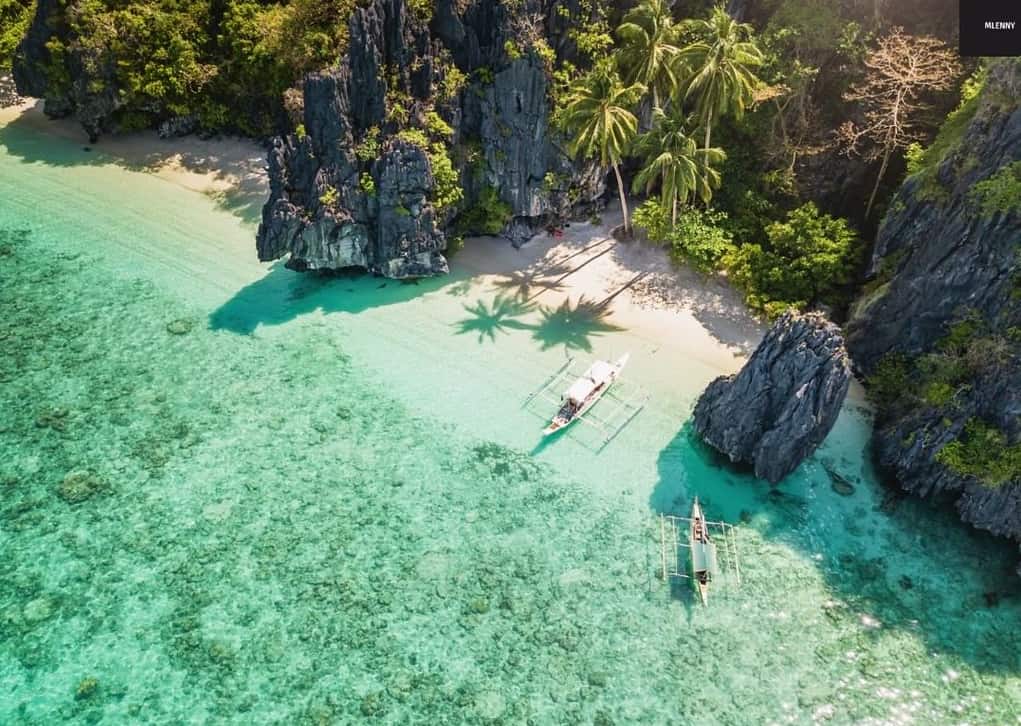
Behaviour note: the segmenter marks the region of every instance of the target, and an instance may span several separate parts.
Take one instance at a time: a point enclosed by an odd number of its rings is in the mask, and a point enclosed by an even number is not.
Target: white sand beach
[[[641,240],[617,241],[609,232],[623,221],[618,206],[614,203],[602,214],[602,224],[572,223],[558,239],[542,233],[517,250],[504,239],[490,237],[470,238],[452,261],[452,267],[485,277],[496,287],[547,307],[568,304],[571,309],[579,307],[589,315],[595,309],[611,323],[627,328],[628,334],[655,341],[663,356],[694,359],[723,373],[737,370],[762,336],[765,325],[749,311],[742,301],[741,294],[720,277],[707,277],[687,267],[675,265],[662,247]]]
[[[50,119],[42,112],[42,100],[30,99],[18,105],[0,109],[0,126],[12,125],[77,143],[94,153],[132,169],[145,171],[184,188],[204,194],[232,207],[244,207],[256,212],[268,193],[265,150],[254,140],[235,137],[219,137],[207,140],[194,136],[162,139],[152,130],[120,135],[108,135],[91,144],[79,124],[71,119]]]
[[[502,237],[472,237],[451,261],[452,273],[474,276],[479,284],[490,287],[498,297],[509,296],[539,305],[600,316],[646,343],[662,361],[693,360],[719,372],[735,372],[760,339],[765,326],[744,306],[740,294],[721,278],[706,276],[671,262],[664,249],[645,241],[615,241],[609,232],[623,220],[615,201],[602,215],[602,224],[572,223],[558,239],[542,233],[518,250]],[[232,137],[160,139],[154,131],[105,136],[91,145],[79,125],[71,119],[53,120],[43,114],[41,101],[32,100],[0,110],[0,124],[81,144],[103,161],[145,173],[209,197],[240,215],[253,229],[268,191],[265,150],[253,140]],[[251,259],[236,262],[250,271],[254,256],[254,241]]]

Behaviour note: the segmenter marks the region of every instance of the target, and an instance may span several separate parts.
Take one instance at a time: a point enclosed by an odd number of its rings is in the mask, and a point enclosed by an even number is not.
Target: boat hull
[[[562,413],[558,413],[551,422],[543,431],[543,436],[549,436],[565,429],[581,417],[598,402],[616,380],[629,359],[629,352],[617,360],[613,365],[613,371],[599,386],[572,416],[566,417]]]
[[[691,555],[691,577],[694,588],[704,606],[708,606],[709,572],[701,567],[696,556],[701,548],[709,544],[708,528],[697,496],[693,504],[690,523],[689,538],[689,543]]]

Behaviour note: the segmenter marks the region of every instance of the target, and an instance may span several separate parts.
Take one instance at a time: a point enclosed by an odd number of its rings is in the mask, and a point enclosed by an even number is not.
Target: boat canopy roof
[[[591,366],[565,393],[565,397],[576,405],[581,405],[592,393],[600,383],[605,383],[616,370],[615,366],[605,361],[596,361]]]
[[[714,575],[718,573],[718,566],[716,552],[716,546],[712,542],[704,543],[696,541],[692,543],[692,554],[693,568],[695,572],[700,572],[707,571]]]

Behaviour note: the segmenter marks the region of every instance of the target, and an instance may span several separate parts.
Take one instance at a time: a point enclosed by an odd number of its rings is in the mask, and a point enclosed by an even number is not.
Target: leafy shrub
[[[908,176],[914,175],[923,170],[924,166],[925,149],[917,142],[913,142],[906,147],[904,154]]]
[[[724,261],[734,282],[744,289],[749,306],[775,314],[789,307],[804,307],[812,303],[832,298],[840,288],[850,282],[859,260],[861,247],[854,232],[845,220],[820,213],[813,203],[808,203],[788,213],[786,221],[772,223],[766,227],[767,245],[745,244],[735,249]]]
[[[381,146],[379,138],[380,131],[377,126],[373,126],[366,131],[361,141],[356,144],[354,148],[355,154],[358,159],[364,163],[370,162],[379,157]]]
[[[906,356],[894,353],[884,356],[877,365],[875,370],[867,379],[867,388],[869,397],[877,406],[881,412],[894,412],[910,389],[913,378],[913,362]]]
[[[456,228],[464,234],[471,233],[487,235],[499,235],[512,217],[512,210],[510,205],[500,199],[497,190],[492,187],[484,187],[480,193],[477,202],[458,217]]]
[[[960,475],[972,477],[989,486],[998,486],[1013,481],[1021,480],[1021,442],[1008,446],[1007,435],[996,427],[976,418],[971,418],[965,426],[963,436],[944,446],[936,455],[936,460]]]
[[[448,71],[444,77],[439,95],[442,100],[451,100],[456,98],[467,82],[467,75],[455,66],[452,66]]]
[[[334,187],[331,186],[326,188],[322,195],[319,196],[319,203],[326,207],[334,207],[339,200],[339,191]]]
[[[407,4],[411,11],[413,16],[420,22],[424,24],[428,24],[432,17],[434,6],[433,0],[408,0]]]
[[[514,40],[508,39],[504,45],[504,50],[509,60],[514,61],[519,59],[524,55]]]
[[[367,196],[375,196],[376,192],[376,188],[374,178],[367,172],[362,172],[359,177],[359,187]]]
[[[10,67],[14,52],[17,45],[26,33],[34,11],[34,0],[0,0],[0,73],[5,73]]]
[[[686,262],[702,272],[712,272],[720,269],[723,258],[734,251],[731,235],[725,227],[726,215],[718,211],[687,208],[678,213],[676,224],[671,223],[671,212],[663,207],[659,200],[648,200],[635,211],[633,219],[635,226],[645,230],[650,239],[668,245],[672,257],[678,262]]]
[[[426,113],[425,122],[426,120],[426,130],[431,137],[440,140],[448,140],[453,137],[454,132],[451,126],[434,110],[431,110]]]
[[[1014,162],[1004,166],[991,176],[984,180],[975,184],[969,193],[969,199],[978,205],[983,216],[992,216],[998,213],[1004,214],[1021,211],[1021,162]]]
[[[397,134],[397,138],[417,146],[426,152],[434,179],[434,186],[430,200],[439,215],[458,204],[463,198],[463,191],[459,182],[459,176],[453,164],[445,144],[439,141],[431,142],[425,131],[418,129],[405,129]]]

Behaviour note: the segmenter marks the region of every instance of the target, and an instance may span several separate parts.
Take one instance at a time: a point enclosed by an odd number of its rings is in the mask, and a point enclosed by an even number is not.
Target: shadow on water
[[[659,480],[649,498],[652,512],[688,516],[694,495],[701,499],[708,517],[756,530],[768,548],[787,547],[805,559],[810,557],[835,601],[845,603],[850,614],[865,613],[879,621],[884,629],[903,629],[923,637],[928,651],[955,655],[980,672],[1021,673],[1021,638],[1016,616],[1021,605],[1021,585],[1014,570],[1017,552],[1002,540],[962,525],[951,508],[924,501],[887,496],[872,469],[868,451],[862,454],[865,464],[844,457],[837,466],[856,488],[854,496],[842,496],[833,490],[821,462],[833,467],[832,453],[824,448],[774,488],[731,465],[727,459],[704,444],[687,423],[658,455]],[[746,579],[772,577],[776,574],[756,570],[752,552],[742,550],[742,573]],[[671,592],[689,602],[683,584]],[[769,558],[775,562],[783,553],[772,553]]]
[[[274,326],[289,322],[303,315],[317,311],[328,314],[337,312],[358,313],[368,309],[406,302],[420,295],[439,289],[452,282],[449,278],[432,278],[408,282],[373,277],[362,272],[355,272],[332,275],[319,275],[295,272],[286,268],[282,261],[273,266],[268,274],[238,291],[234,296],[209,316],[209,327],[213,330],[225,330],[246,335],[253,333],[259,325]]]
[[[68,123],[64,121],[49,122],[29,116],[29,110],[0,128],[0,146],[10,155],[28,163],[38,163],[58,167],[98,166],[113,165],[132,171],[155,172],[171,163],[190,173],[205,175],[212,174],[215,181],[222,184],[226,189],[205,193],[219,208],[232,214],[251,226],[257,224],[268,192],[265,173],[266,159],[264,152],[254,148],[246,155],[235,154],[225,155],[217,153],[217,141],[198,142],[194,139],[162,139],[145,131],[144,144],[149,151],[136,157],[128,158],[104,147],[104,138],[90,145],[83,133],[80,142],[46,133],[42,123]]]

